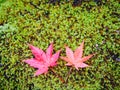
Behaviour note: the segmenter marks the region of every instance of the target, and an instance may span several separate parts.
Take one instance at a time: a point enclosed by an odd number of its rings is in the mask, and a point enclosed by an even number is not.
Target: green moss
[[[0,68],[0,85],[1,89],[8,90],[8,89],[13,90],[11,89],[30,90],[28,89],[37,90],[49,90],[54,89],[59,90],[63,89],[74,90],[100,90],[105,88],[109,90],[110,89],[118,90],[120,86],[119,82],[120,78],[120,66],[119,68],[120,63],[115,58],[120,58],[119,45],[120,44],[119,39],[120,21],[119,17],[120,12],[119,10],[120,6],[118,1],[111,0],[99,6],[93,1],[86,2],[82,2],[82,5],[75,7],[72,6],[71,2],[62,2],[58,5],[52,5],[54,4],[45,3],[48,1],[41,1],[39,2],[36,0],[33,2],[30,0],[25,0],[19,1],[13,0],[11,1],[6,1],[1,4],[0,9]],[[27,45],[29,43],[34,45],[44,50],[45,50],[52,41],[54,42],[54,46],[55,52],[61,48],[63,50],[61,54],[63,56],[65,55],[65,51],[64,46],[67,45],[74,50],[78,47],[83,40],[85,40],[84,56],[92,53],[96,53],[96,55],[92,58],[86,62],[93,67],[89,68],[85,68],[78,71],[74,69],[70,75],[67,83],[62,83],[56,75],[50,71],[49,71],[47,75],[41,75],[37,77],[33,77],[35,70],[28,65],[27,65],[21,61],[32,57],[32,54]],[[58,64],[54,69],[57,73],[65,79],[70,68],[65,66],[65,62],[59,59]]]

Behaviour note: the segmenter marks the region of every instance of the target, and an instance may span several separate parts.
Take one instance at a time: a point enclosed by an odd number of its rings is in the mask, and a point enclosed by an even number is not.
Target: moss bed
[[[120,86],[120,2],[116,0],[94,0],[92,1],[88,0],[84,0],[81,2],[74,3],[76,1],[68,0],[59,1],[55,0],[0,0],[0,90],[119,90]],[[62,83],[59,79],[54,73],[50,71],[45,75],[40,75],[37,77],[33,77],[35,69],[31,67],[27,64],[23,63],[22,60],[27,59],[33,57],[31,52],[27,44],[29,43],[42,49],[45,50],[51,42],[54,42],[54,50],[56,51],[62,48],[61,56],[65,56],[65,50],[64,46],[67,45],[74,50],[78,47],[83,40],[85,41],[84,52],[84,56],[93,53],[97,54],[85,63],[93,67],[80,69],[78,71],[74,68],[68,79],[68,83]],[[54,68],[55,72],[61,76],[65,79],[70,68],[70,67],[65,66],[65,61],[58,59],[58,65]]]

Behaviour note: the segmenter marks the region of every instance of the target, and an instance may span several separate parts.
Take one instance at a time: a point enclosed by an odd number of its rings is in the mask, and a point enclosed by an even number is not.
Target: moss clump
[[[71,2],[62,2],[58,5],[49,4],[48,1],[42,1],[38,2],[37,0],[32,1],[30,0],[21,0],[17,1],[15,0],[7,1],[1,3],[0,10],[0,69],[0,85],[1,89],[8,90],[18,89],[23,90],[39,90],[60,89],[67,89],[69,90],[74,89],[78,90],[83,89],[88,90],[105,89],[103,88],[118,90],[120,86],[119,79],[120,81],[120,66],[119,68],[120,62],[115,60],[120,58],[119,45],[120,44],[119,40],[120,36],[119,37],[120,23],[120,12],[119,10],[120,6],[118,1],[112,0],[108,1],[101,5],[97,5],[97,3],[92,1],[86,2],[82,2],[81,6],[73,7]],[[61,83],[57,77],[50,71],[49,71],[47,75],[41,75],[37,77],[33,77],[34,72],[35,70],[21,61],[24,59],[31,58],[32,55],[27,45],[29,43],[41,48],[44,50],[46,49],[51,41],[53,41],[55,46],[54,47],[56,51],[63,47],[61,55],[65,55],[64,44],[66,44],[74,50],[82,41],[84,39],[85,41],[85,48],[84,55],[88,55],[88,54],[96,52],[96,56],[87,62],[87,63],[93,67],[89,68],[85,68],[78,71],[74,69],[69,78],[67,84]],[[65,66],[65,62],[60,59],[59,58],[58,65],[53,69],[65,79],[66,78],[66,74],[70,68]],[[117,56],[113,58],[112,55]]]

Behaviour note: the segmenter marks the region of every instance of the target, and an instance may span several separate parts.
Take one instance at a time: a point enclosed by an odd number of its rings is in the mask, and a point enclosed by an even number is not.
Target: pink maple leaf
[[[78,71],[78,68],[84,68],[90,66],[84,63],[84,62],[91,58],[94,54],[89,55],[84,57],[82,57],[83,52],[84,40],[79,47],[74,51],[76,52],[73,52],[70,48],[66,46],[66,57],[62,57],[61,55],[61,59],[65,60],[67,63],[66,65],[69,66],[74,66]]]
[[[30,59],[24,60],[22,61],[28,64],[33,67],[39,69],[35,72],[34,76],[37,76],[41,74],[49,72],[48,71],[49,67],[53,67],[58,64],[56,63],[59,57],[60,51],[59,49],[55,54],[52,55],[53,49],[53,44],[52,42],[48,48],[47,47],[46,53],[41,49],[38,48],[34,46],[29,44],[29,48],[31,49],[32,53],[34,56],[35,57]]]

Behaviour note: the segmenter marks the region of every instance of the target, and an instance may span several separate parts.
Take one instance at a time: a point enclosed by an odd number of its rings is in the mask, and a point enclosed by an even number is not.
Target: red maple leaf
[[[41,49],[38,48],[34,46],[29,44],[29,48],[31,49],[32,53],[33,54],[35,58],[27,59],[28,60],[24,60],[22,61],[28,64],[33,67],[39,69],[35,72],[34,76],[37,76],[41,74],[49,72],[48,71],[49,67],[53,67],[57,65],[56,61],[58,60],[60,52],[60,50],[59,50],[54,54],[52,56],[53,48],[53,44],[52,42],[48,48],[47,47],[46,53]]]
[[[70,48],[66,46],[66,57],[62,57],[61,55],[61,59],[65,60],[67,63],[66,65],[69,66],[74,66],[78,71],[78,68],[82,68],[90,66],[84,63],[84,62],[91,58],[94,54],[89,55],[84,57],[82,57],[83,51],[84,41],[83,41],[80,46],[76,49],[74,53],[73,52]]]

